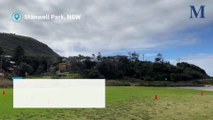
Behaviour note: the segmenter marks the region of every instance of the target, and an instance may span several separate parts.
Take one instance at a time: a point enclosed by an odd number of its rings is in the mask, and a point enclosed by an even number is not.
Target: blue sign
[[[23,78],[21,77],[12,77],[12,80],[21,80]]]

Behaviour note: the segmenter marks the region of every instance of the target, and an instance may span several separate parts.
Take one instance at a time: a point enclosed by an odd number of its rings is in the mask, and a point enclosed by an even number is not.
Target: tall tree
[[[0,47],[0,55],[3,55],[4,53],[4,51],[2,47]]]
[[[2,56],[4,53],[3,49],[0,47],[0,69],[2,69],[3,65],[3,56]]]
[[[158,63],[162,63],[164,61],[163,56],[161,53],[158,53],[155,59],[155,62]]]
[[[25,52],[23,48],[21,46],[17,46],[14,51],[14,55],[13,56],[14,60],[18,62],[19,64],[21,62],[23,57],[25,56]]]
[[[131,61],[138,61],[139,59],[139,54],[136,52],[132,52],[134,53],[129,52],[128,55],[129,53],[129,57]]]
[[[97,59],[99,61],[101,61],[102,57],[101,52],[98,52]]]

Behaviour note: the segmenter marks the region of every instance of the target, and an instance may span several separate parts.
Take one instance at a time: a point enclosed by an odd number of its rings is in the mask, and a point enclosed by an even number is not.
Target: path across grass
[[[152,119],[161,120],[171,120],[175,119],[180,120],[213,120],[213,92],[204,91],[204,96],[200,96],[201,91],[197,90],[184,89],[178,88],[176,89],[172,88],[164,88],[142,87],[106,87],[106,109],[13,109],[13,102],[12,89],[3,89],[6,91],[4,96],[2,93],[3,88],[0,88],[0,120],[79,120],[102,120],[100,119],[109,120],[146,120]],[[158,95],[158,100],[153,100],[155,95]],[[65,94],[69,95],[69,91]]]

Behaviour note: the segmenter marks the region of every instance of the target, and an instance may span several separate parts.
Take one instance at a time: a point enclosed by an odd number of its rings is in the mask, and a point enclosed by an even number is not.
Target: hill
[[[184,62],[180,62],[175,65],[173,65],[166,61],[154,61],[156,62],[148,61],[142,61],[137,58],[135,61],[135,59],[131,59],[131,56],[122,56],[116,55],[118,56],[110,56],[100,57],[100,60],[96,62],[97,61],[93,61],[87,60],[83,61],[83,60],[88,58],[82,56],[70,58],[66,63],[70,63],[72,67],[70,69],[71,71],[80,73],[81,74],[87,78],[104,78],[108,80],[126,80],[133,79],[145,81],[171,81],[175,82],[180,81],[189,81],[203,79],[208,79],[209,77],[205,71],[205,70],[201,68],[198,66],[188,63]]]
[[[50,48],[45,44],[33,38],[24,36],[16,35],[17,34],[0,33],[0,47],[2,47],[4,51],[7,55],[13,55],[13,53],[14,49],[18,46],[22,46],[24,48],[26,55],[31,56],[47,56],[52,57],[56,57],[60,56],[56,53]]]

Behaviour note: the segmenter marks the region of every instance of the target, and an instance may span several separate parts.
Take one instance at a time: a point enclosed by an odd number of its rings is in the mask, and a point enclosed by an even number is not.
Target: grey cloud
[[[176,1],[168,0],[116,0],[67,0],[49,1],[45,0],[33,1],[19,0],[21,1],[9,0],[4,2],[4,6],[1,2],[0,6],[3,11],[0,15],[3,19],[1,21],[0,26],[3,26],[0,32],[10,32],[18,34],[27,35],[35,38],[47,44],[54,49],[61,52],[59,53],[66,56],[80,54],[90,54],[93,52],[109,50],[132,49],[140,49],[153,48],[170,44],[177,44],[172,38],[173,33],[201,23],[207,24],[213,20],[213,8],[208,6],[207,13],[208,18],[202,21],[195,20],[193,21],[189,19],[189,6],[192,1],[180,0]],[[47,13],[60,14],[82,14],[82,20],[74,22],[64,21],[59,22],[57,21],[26,21],[24,20],[17,24],[10,20],[10,16],[7,15],[10,14],[15,10],[19,10],[26,14],[42,15]],[[207,5],[213,4],[213,0],[207,0],[205,1],[195,1],[198,5],[203,3]],[[185,40],[179,40],[180,43]]]

